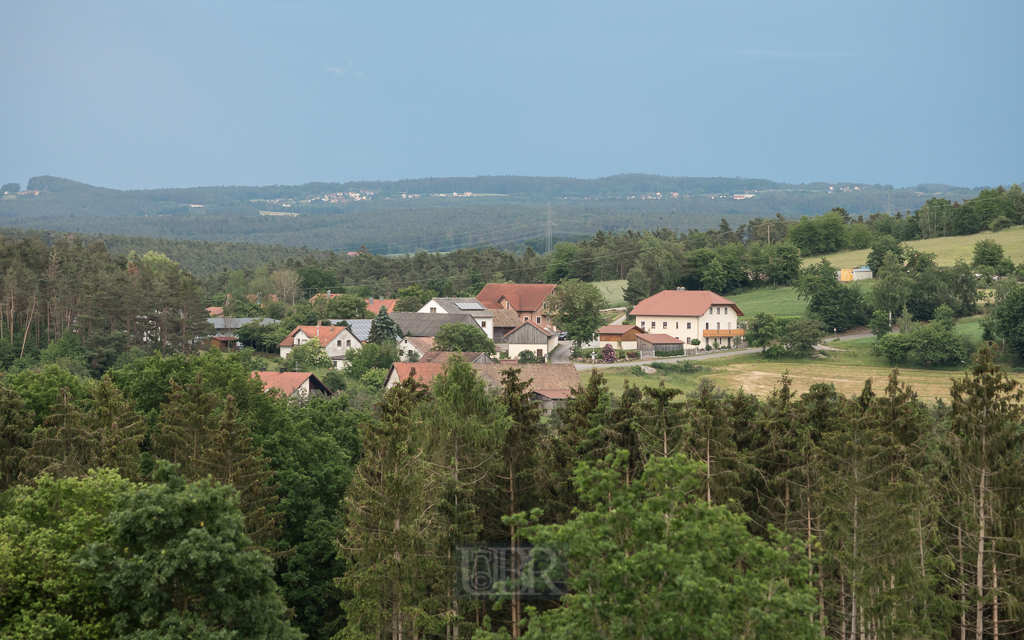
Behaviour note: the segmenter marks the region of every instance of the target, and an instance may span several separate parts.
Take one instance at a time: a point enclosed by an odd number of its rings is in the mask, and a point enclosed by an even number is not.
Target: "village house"
[[[478,323],[467,313],[450,313],[438,314],[407,312],[396,312],[389,315],[402,331],[403,336],[424,337],[435,337],[442,326],[455,323],[468,324],[482,331]]]
[[[637,349],[637,336],[646,332],[637,325],[629,325],[613,324],[602,327],[597,330],[598,335],[599,345],[602,348],[610,344],[613,348],[620,349],[633,350]]]
[[[543,284],[488,283],[475,298],[483,305],[490,310],[505,309],[514,310],[523,321],[529,320],[540,326],[545,327],[552,326],[546,302],[557,285]]]
[[[313,395],[321,394],[327,396],[331,395],[330,391],[314,374],[306,372],[281,372],[260,371],[251,373],[254,378],[259,378],[264,386],[264,391],[278,390],[287,397],[305,399]]]
[[[744,315],[735,303],[711,291],[692,291],[677,289],[663,291],[638,303],[632,312],[638,326],[648,334],[655,333],[668,335],[687,343],[695,339],[701,341],[701,346],[714,345],[733,347],[739,344],[745,333],[739,326],[739,318]]]
[[[493,309],[494,318],[492,322],[493,328],[493,340],[496,342],[504,342],[505,336],[515,328],[519,326],[523,321],[517,312],[511,309],[502,309]]]
[[[493,322],[495,314],[492,310],[485,308],[481,302],[474,298],[433,298],[417,311],[422,314],[469,314],[487,335],[489,339],[494,340]]]
[[[529,381],[527,390],[533,400],[540,402],[542,410],[547,414],[570,396],[573,390],[583,387],[574,364],[534,364],[498,363],[496,364],[471,364],[488,388],[498,390],[502,388],[501,380],[503,371],[510,368],[517,368],[521,370],[519,376],[522,381]],[[385,382],[385,389],[390,389],[411,376],[429,387],[434,378],[443,371],[444,364],[437,362],[426,363],[395,363],[390,370]]]
[[[539,358],[546,358],[549,354],[558,344],[558,335],[554,327],[550,325],[546,328],[536,324],[531,320],[526,320],[504,336],[504,343],[508,346],[507,357],[514,360],[522,351],[531,351]]]
[[[425,337],[407,336],[400,341],[398,345],[398,352],[403,361],[407,362],[415,355],[415,360],[422,360],[423,357],[434,349],[434,337]]]
[[[270,318],[263,318],[259,319],[253,318],[229,318],[217,317],[215,318],[207,318],[207,322],[213,327],[215,337],[237,337],[237,330],[243,326],[251,322],[258,322],[263,326],[276,324],[280,321]]]
[[[340,369],[346,366],[345,359],[348,351],[360,348],[362,343],[349,328],[341,326],[298,326],[279,345],[281,358],[286,358],[293,348],[306,343],[313,339],[317,340],[332,360],[334,367]]]

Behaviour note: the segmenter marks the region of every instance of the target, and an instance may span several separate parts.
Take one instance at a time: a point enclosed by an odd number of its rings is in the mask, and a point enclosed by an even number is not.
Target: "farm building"
[[[637,348],[637,335],[645,333],[645,331],[636,325],[627,325],[614,324],[607,325],[598,329],[599,347],[603,347],[609,344],[618,349],[627,349],[632,350]]]

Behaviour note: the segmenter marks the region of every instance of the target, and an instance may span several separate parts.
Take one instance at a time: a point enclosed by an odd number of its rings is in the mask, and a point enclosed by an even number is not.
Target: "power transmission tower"
[[[552,211],[549,203],[549,208],[547,214],[546,239],[547,239],[546,246],[546,253],[550,253],[553,249],[552,240],[552,230],[553,224],[551,216],[552,216]]]

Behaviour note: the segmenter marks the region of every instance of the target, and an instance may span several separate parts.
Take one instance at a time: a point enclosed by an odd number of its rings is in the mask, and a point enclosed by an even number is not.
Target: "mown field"
[[[959,257],[971,262],[974,243],[984,239],[991,239],[1002,245],[1008,258],[1019,264],[1024,258],[1024,226],[1016,226],[997,232],[985,232],[968,236],[958,236],[926,239],[906,242],[906,244],[920,251],[936,254],[936,262],[941,266],[952,266]],[[869,251],[870,250],[847,251],[805,258],[804,263],[820,261],[824,256],[837,268],[850,268],[864,265]]]
[[[885,384],[892,369],[883,360],[870,355],[873,337],[825,344],[839,351],[826,351],[826,360],[798,359],[767,361],[758,354],[741,355],[725,358],[696,361],[701,370],[691,374],[659,372],[653,375],[635,375],[629,367],[599,370],[608,380],[610,389],[618,395],[625,382],[654,387],[660,384],[687,392],[696,389],[701,378],[707,378],[720,387],[733,390],[740,389],[763,397],[777,387],[782,376],[789,375],[794,389],[804,393],[815,383],[833,383],[842,394],[860,394],[867,379],[871,379],[876,387]],[[900,377],[912,386],[924,401],[931,404],[940,398],[948,402],[951,378],[961,376],[967,366],[957,368],[921,368],[910,366],[900,368]],[[976,319],[958,325],[958,329],[976,340],[980,339],[981,330]],[[580,371],[581,378],[585,384],[594,370]],[[1013,373],[1014,377],[1024,383],[1024,373]]]
[[[607,302],[607,307],[622,307],[626,305],[623,295],[624,290],[626,286],[626,280],[601,281],[594,283],[605,298]]]

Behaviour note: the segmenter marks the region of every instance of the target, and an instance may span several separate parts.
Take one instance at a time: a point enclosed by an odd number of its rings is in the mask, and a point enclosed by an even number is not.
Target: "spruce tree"
[[[394,344],[403,337],[401,330],[397,324],[389,315],[385,306],[381,305],[378,315],[373,319],[369,336],[368,341],[382,346]]]

